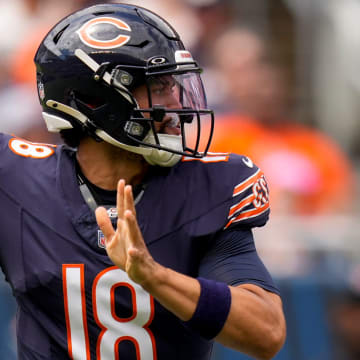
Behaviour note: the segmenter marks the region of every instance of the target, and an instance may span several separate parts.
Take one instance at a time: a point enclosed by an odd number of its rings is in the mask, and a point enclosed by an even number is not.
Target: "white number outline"
[[[17,138],[13,138],[9,140],[9,147],[11,151],[20,156],[25,157],[29,157],[37,159],[43,159],[48,157],[54,154],[54,150],[53,148],[57,145],[50,145],[38,143],[35,143]]]
[[[114,266],[105,269],[96,276],[92,285],[92,301],[94,318],[101,330],[97,340],[96,349],[97,359],[111,359],[118,360],[118,346],[121,341],[128,340],[134,344],[137,360],[157,360],[155,339],[149,327],[154,317],[154,304],[153,297],[142,289],[139,285],[130,280],[127,273]],[[84,273],[84,264],[63,264],[63,279],[64,301],[68,342],[68,351],[71,359],[82,360],[90,360],[89,334],[87,330]],[[133,313],[129,318],[119,318],[115,313],[115,303],[114,299],[115,289],[120,286],[124,286],[131,290]]]
[[[86,317],[85,287],[84,272],[84,264],[64,264],[62,268],[63,282],[63,287],[64,303],[67,333],[68,352],[71,359],[81,359],[90,360],[90,351],[88,331]]]

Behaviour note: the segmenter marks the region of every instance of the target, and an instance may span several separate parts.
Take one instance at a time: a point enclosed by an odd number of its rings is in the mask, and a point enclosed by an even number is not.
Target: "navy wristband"
[[[201,289],[200,295],[196,309],[191,319],[185,322],[187,326],[198,333],[203,337],[209,340],[214,338],[222,329],[229,314],[231,303],[231,294],[230,289],[227,284],[199,277],[197,280],[199,281]]]

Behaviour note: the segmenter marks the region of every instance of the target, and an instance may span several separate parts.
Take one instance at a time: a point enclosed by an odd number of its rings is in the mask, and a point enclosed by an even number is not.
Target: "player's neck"
[[[105,142],[99,143],[90,138],[82,140],[78,148],[77,155],[77,160],[84,175],[91,183],[103,189],[110,190],[116,190],[118,179],[125,179],[127,184],[135,185],[140,184],[149,167],[141,155],[135,154],[111,145]]]

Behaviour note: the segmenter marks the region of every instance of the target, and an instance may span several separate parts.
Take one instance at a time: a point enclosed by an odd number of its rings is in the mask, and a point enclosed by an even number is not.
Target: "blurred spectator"
[[[360,359],[360,275],[360,268],[358,264],[351,276],[353,278],[351,283],[347,284],[347,288],[336,292],[336,295],[332,297],[330,312],[330,322],[334,338],[334,360],[342,359],[345,360],[356,360]]]
[[[273,209],[279,213],[306,214],[320,214],[352,210],[352,200],[355,192],[352,169],[349,160],[336,143],[320,131],[295,122],[291,115],[291,104],[293,96],[288,90],[285,72],[271,62],[268,58],[265,44],[260,37],[251,31],[237,28],[228,31],[215,42],[213,50],[215,64],[222,81],[218,91],[225,107],[218,109],[223,115],[217,115],[215,133],[211,150],[217,152],[230,151],[250,156],[266,174],[271,190]]]
[[[238,20],[236,2],[232,0],[183,0],[184,3],[188,5],[193,15],[196,25],[196,35],[188,47],[194,58],[205,71],[202,74],[202,78],[206,91],[209,104],[213,107],[221,103],[221,96],[219,96],[219,82],[221,85],[221,80],[216,71],[212,66],[212,58],[211,53],[213,46],[215,40],[230,28]]]
[[[315,20],[313,25],[311,38],[312,50],[309,56],[313,70],[312,75],[313,95],[316,99],[314,106],[316,121],[332,135],[350,153],[360,159],[360,142],[359,101],[360,91],[359,72],[360,48],[359,44],[360,30],[359,18],[360,14],[360,2],[356,0],[329,0],[325,2],[321,1],[309,2],[310,6],[308,10]]]
[[[209,63],[210,58],[209,53],[211,51],[212,45],[215,39],[228,28],[232,25],[235,20],[236,11],[234,6],[235,2],[230,0],[184,0],[194,15],[198,28],[197,38],[195,40],[191,45],[190,50],[193,56],[199,63],[202,67],[206,67]]]
[[[342,300],[338,299],[336,305],[334,306],[332,320],[333,320],[335,343],[335,355],[334,359],[355,360],[360,359],[360,296],[348,293],[342,295]]]

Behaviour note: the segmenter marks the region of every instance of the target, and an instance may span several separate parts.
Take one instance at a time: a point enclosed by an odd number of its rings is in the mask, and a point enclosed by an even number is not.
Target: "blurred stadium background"
[[[287,342],[275,359],[282,360],[360,360],[360,203],[359,199],[360,165],[360,2],[356,0],[155,0],[123,2],[140,4],[162,15],[176,27],[188,48],[204,68],[204,80],[210,108],[214,108],[217,116],[216,135],[212,150],[231,150],[246,154],[262,167],[268,177],[273,210],[270,222],[265,228],[255,230],[257,247],[282,292],[288,327]],[[60,143],[59,137],[48,134],[41,119],[40,107],[37,100],[33,57],[40,40],[53,24],[71,11],[95,2],[83,0],[0,0],[0,131],[10,133],[38,142]],[[16,360],[14,330],[16,308],[8,285],[0,277],[0,355],[5,360]],[[250,359],[217,344],[212,360]]]

